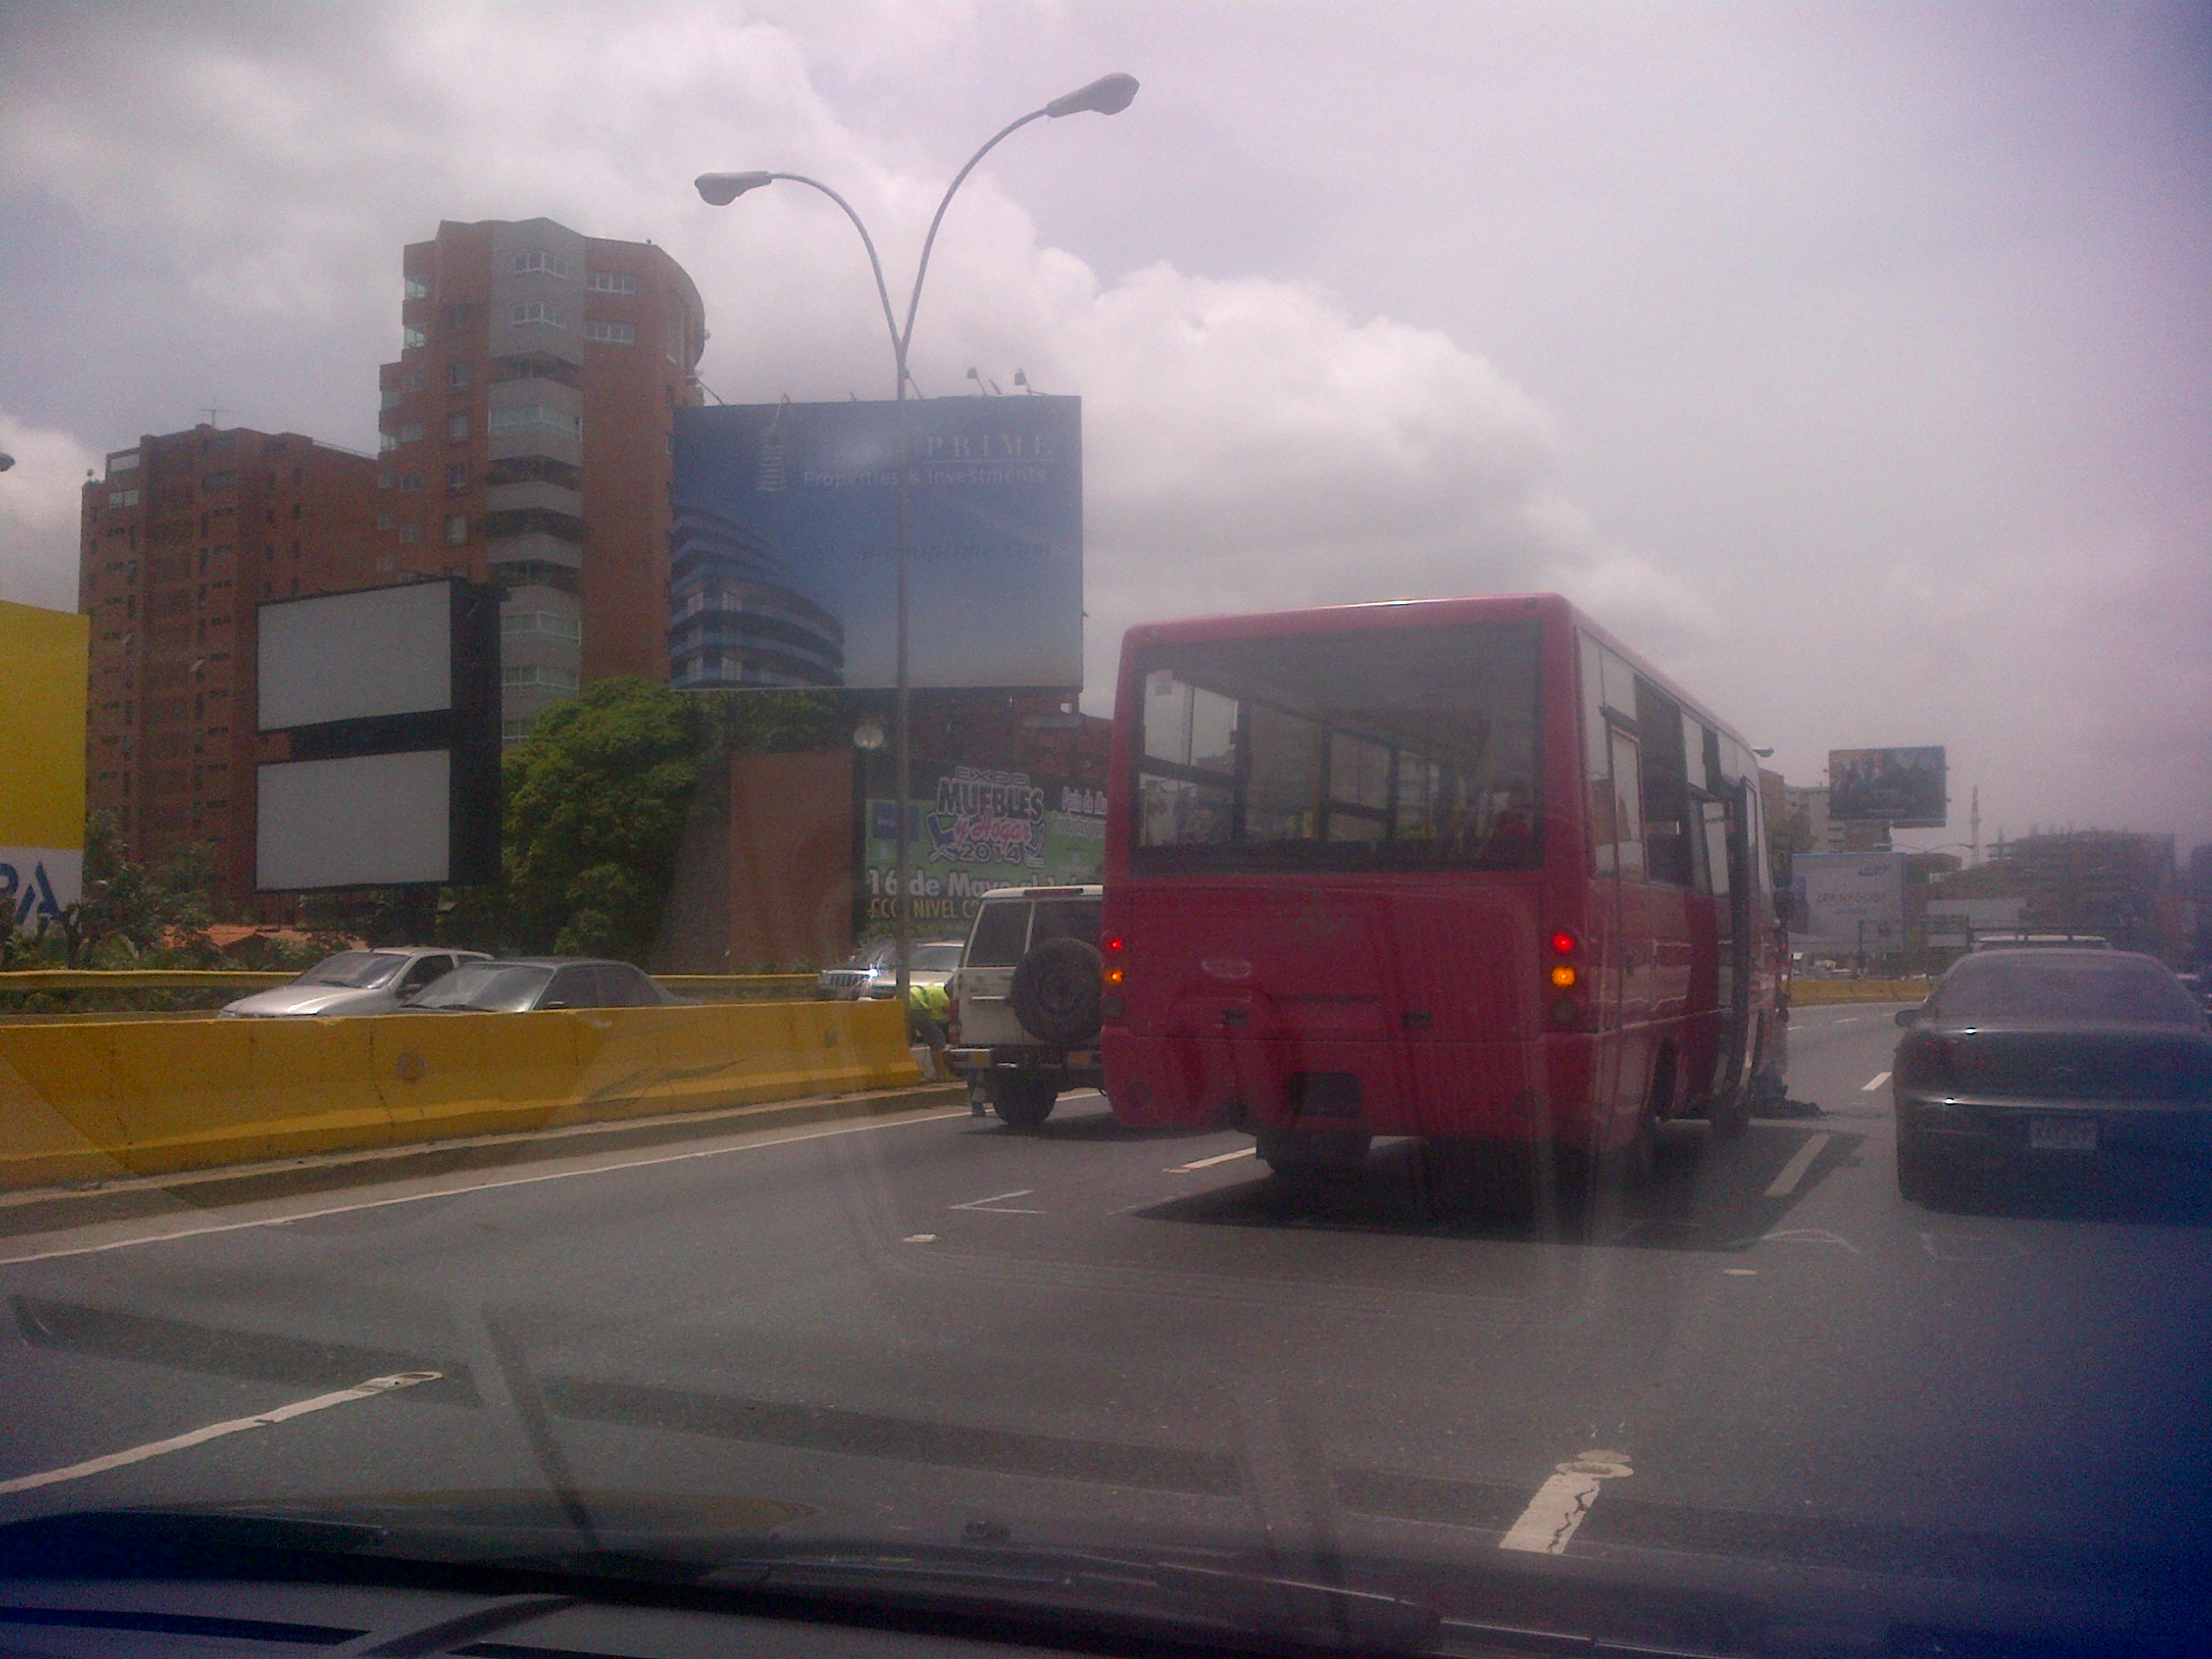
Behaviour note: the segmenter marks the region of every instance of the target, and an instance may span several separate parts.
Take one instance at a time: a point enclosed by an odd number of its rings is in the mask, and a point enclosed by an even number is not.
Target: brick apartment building
[[[377,467],[373,459],[298,435],[202,425],[108,454],[105,477],[83,486],[79,609],[91,618],[86,760],[88,809],[112,811],[135,857],[156,862],[190,842],[206,842],[213,851],[219,908],[234,914],[251,906],[254,883],[257,606],[265,600],[358,588],[395,580],[410,569],[373,531]]]
[[[545,707],[594,680],[623,674],[668,680],[669,483],[674,409],[698,401],[695,368],[706,337],[698,290],[671,256],[652,245],[589,238],[542,219],[441,224],[436,238],[404,249],[401,357],[383,367],[377,525],[395,558],[427,555],[431,568],[502,584],[503,735],[519,741]]]

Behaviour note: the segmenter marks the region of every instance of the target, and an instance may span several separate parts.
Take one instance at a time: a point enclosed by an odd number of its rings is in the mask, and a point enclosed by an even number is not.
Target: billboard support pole
[[[903,330],[893,316],[880,259],[868,231],[851,205],[832,188],[803,175],[769,171],[705,174],[694,182],[704,202],[724,207],[745,193],[779,180],[803,183],[832,198],[851,219],[867,248],[892,336],[899,411],[898,534],[896,550],[896,681],[894,702],[897,841],[894,914],[897,957],[895,996],[905,1007],[910,988],[911,906],[908,820],[911,774],[908,600],[908,490],[911,461],[905,410],[909,382],[908,352],[925,276],[938,232],[954,194],[982,158],[1003,139],[1035,121],[1082,113],[1118,114],[1131,104],[1139,88],[1136,78],[1118,71],[1101,77],[1007,124],[977,149],[950,181],[934,213],[920,254]]]

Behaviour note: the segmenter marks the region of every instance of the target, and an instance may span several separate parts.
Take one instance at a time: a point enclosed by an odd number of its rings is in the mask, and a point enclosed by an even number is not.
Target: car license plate
[[[2094,1152],[2097,1147],[2097,1120],[2088,1117],[2038,1117],[2031,1121],[2029,1143],[2032,1150],[2069,1152]]]

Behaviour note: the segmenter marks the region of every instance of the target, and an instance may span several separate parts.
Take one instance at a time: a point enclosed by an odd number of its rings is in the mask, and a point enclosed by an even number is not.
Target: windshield
[[[1945,1020],[2031,1019],[2038,1020],[2197,1025],[2200,1011],[2175,976],[2151,963],[2057,959],[2024,951],[1972,959],[1952,970],[1931,1001],[1931,1012]]]
[[[300,976],[301,983],[354,988],[375,988],[389,982],[405,965],[409,958],[391,952],[345,951],[328,957]]]
[[[1135,746],[1141,782],[1131,824],[1141,868],[1329,868],[1351,869],[1455,864],[1516,868],[1534,863],[1540,851],[1536,628],[1505,623],[1461,628],[1385,628],[1207,642],[1153,649],[1138,659],[1142,692]]]
[[[2212,954],[2212,14],[2208,0],[18,0],[0,20],[0,1578],[30,1519],[132,1514],[155,1540],[78,1555],[149,1573],[54,1596],[88,1622],[20,1637],[40,1651],[245,1614],[228,1586],[170,1580],[168,1537],[265,1567],[271,1539],[353,1545],[356,1589],[410,1552],[446,1560],[440,1595],[548,1601],[624,1574],[623,1609],[719,1600],[1071,1650],[1855,1656],[2197,1654],[2212,1637],[2212,1026],[2195,1007]],[[645,1655],[619,1622],[403,1637],[327,1610],[304,1568],[286,1623],[341,1648]]]
[[[537,965],[465,964],[439,979],[411,1000],[409,1006],[419,1008],[449,1008],[472,1011],[507,1012],[530,1010],[550,978],[552,970]]]

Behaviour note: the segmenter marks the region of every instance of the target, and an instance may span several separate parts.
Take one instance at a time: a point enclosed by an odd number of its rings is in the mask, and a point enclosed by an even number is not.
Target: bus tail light
[[[1106,935],[1102,941],[1106,963],[1103,972],[1103,983],[1109,989],[1118,989],[1125,983],[1126,969],[1120,959],[1126,948],[1126,937],[1118,934]]]
[[[1563,1029],[1573,1029],[1582,1024],[1583,1010],[1577,991],[1580,982],[1580,968],[1572,959],[1580,950],[1580,941],[1575,931],[1561,927],[1550,933],[1546,940],[1553,959],[1546,972],[1547,985],[1554,995],[1547,1013],[1552,1024]]]

